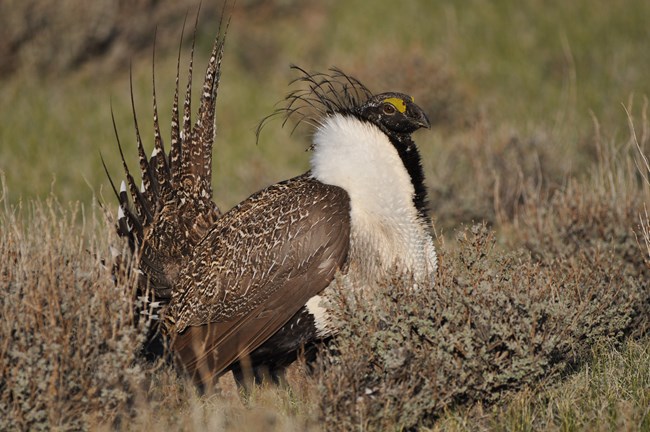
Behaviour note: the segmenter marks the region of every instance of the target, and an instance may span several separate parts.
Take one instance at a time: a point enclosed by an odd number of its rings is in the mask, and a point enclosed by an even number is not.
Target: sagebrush
[[[134,390],[143,378],[143,372],[136,358],[143,339],[143,325],[135,325],[129,281],[114,281],[110,269],[101,262],[108,245],[108,233],[105,238],[99,237],[97,220],[84,220],[85,214],[79,205],[67,208],[52,199],[45,202],[33,202],[20,208],[4,208],[0,216],[0,285],[4,294],[0,297],[0,335],[0,430],[35,430],[55,427],[63,429],[80,429],[93,417],[116,419],[128,412]]]

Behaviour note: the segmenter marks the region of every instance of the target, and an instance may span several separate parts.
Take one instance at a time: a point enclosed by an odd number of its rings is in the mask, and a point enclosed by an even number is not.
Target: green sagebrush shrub
[[[635,296],[633,319],[630,330],[637,336],[648,334],[650,322],[650,269],[646,247],[640,244],[643,240],[640,216],[646,199],[638,190],[640,185],[627,185],[623,191],[597,191],[588,193],[585,186],[571,181],[563,193],[554,196],[546,206],[530,205],[525,210],[519,230],[515,232],[514,241],[524,245],[541,265],[552,268],[556,262],[561,261],[574,268],[581,266],[590,269],[603,269],[602,276],[608,280],[613,280],[621,296]],[[600,324],[591,324],[595,331],[600,328]]]
[[[142,329],[135,325],[132,313],[132,301],[124,290],[127,280],[115,285],[110,273],[95,256],[97,251],[107,249],[106,240],[97,239],[98,227],[83,220],[83,213],[79,208],[65,209],[53,201],[30,204],[29,211],[6,209],[0,214],[0,316],[0,430],[85,429],[93,419],[99,418],[108,423],[127,411],[133,387],[144,375],[135,361],[137,350],[141,343]],[[106,229],[100,221],[100,229]]]
[[[343,290],[332,306],[343,329],[322,359],[318,380],[322,391],[321,414],[327,430],[391,430],[410,429],[432,424],[444,409],[475,402],[491,403],[497,401],[506,393],[543,380],[554,379],[587,356],[593,343],[603,340],[618,340],[630,331],[632,324],[640,319],[641,304],[647,297],[647,282],[630,277],[622,256],[610,251],[597,254],[591,249],[575,251],[571,258],[562,255],[550,256],[543,262],[532,258],[529,252],[504,253],[496,249],[493,234],[483,225],[477,225],[460,233],[457,248],[440,250],[440,268],[435,285],[413,289],[409,280],[392,280],[380,285],[371,298],[352,290]]]

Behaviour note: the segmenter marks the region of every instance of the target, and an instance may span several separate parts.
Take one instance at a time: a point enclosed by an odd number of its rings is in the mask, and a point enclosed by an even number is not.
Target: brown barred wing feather
[[[341,188],[322,184],[305,175],[273,186],[255,195],[224,215],[197,248],[190,265],[183,273],[181,288],[173,293],[171,308],[177,331],[172,346],[179,362],[199,383],[209,384],[235,362],[245,357],[269,339],[314,296],[326,288],[347,259],[350,229],[349,198]]]

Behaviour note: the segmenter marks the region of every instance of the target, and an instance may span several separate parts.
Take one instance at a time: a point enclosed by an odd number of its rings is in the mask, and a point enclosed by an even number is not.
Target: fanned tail
[[[191,95],[194,47],[199,13],[197,12],[188,70],[188,78],[183,104],[183,120],[181,125],[179,107],[179,86],[182,34],[177,63],[175,94],[172,109],[170,150],[167,154],[160,129],[155,84],[155,65],[152,72],[153,92],[153,124],[154,136],[153,151],[150,157],[146,155],[137,119],[131,75],[130,93],[140,172],[141,186],[138,187],[124,156],[124,152],[113,116],[113,125],[125,176],[118,189],[113,181],[103,160],[103,165],[119,204],[116,230],[121,237],[125,237],[134,258],[139,276],[139,295],[151,293],[150,303],[163,308],[168,303],[180,270],[189,259],[194,247],[220,216],[220,211],[212,199],[211,175],[212,151],[215,135],[215,108],[221,72],[221,64],[229,21],[220,23],[204,79],[196,122],[191,124]],[[155,64],[155,42],[153,60]]]

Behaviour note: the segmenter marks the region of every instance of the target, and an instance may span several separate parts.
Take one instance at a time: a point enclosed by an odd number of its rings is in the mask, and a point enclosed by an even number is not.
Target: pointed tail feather
[[[155,65],[152,72],[153,98],[153,153],[147,158],[138,122],[133,93],[132,76],[130,72],[130,91],[141,184],[140,189],[136,185],[136,181],[126,161],[113,116],[113,124],[125,178],[117,190],[102,157],[102,163],[119,204],[116,226],[117,233],[127,239],[140,275],[141,292],[153,292],[152,302],[161,307],[171,298],[172,290],[181,268],[187,263],[195,246],[220,216],[220,211],[212,200],[211,175],[212,151],[215,135],[215,107],[218,87],[221,74],[221,63],[229,19],[224,29],[221,22],[204,78],[200,103],[195,124],[191,123],[191,93],[194,46],[193,39],[188,68],[188,82],[183,102],[183,121],[181,126],[179,116],[179,92],[180,48],[177,62],[176,85],[172,109],[170,151],[166,153],[159,122],[155,80]],[[194,30],[195,39],[198,20],[198,12]],[[153,58],[155,62],[155,41]]]

